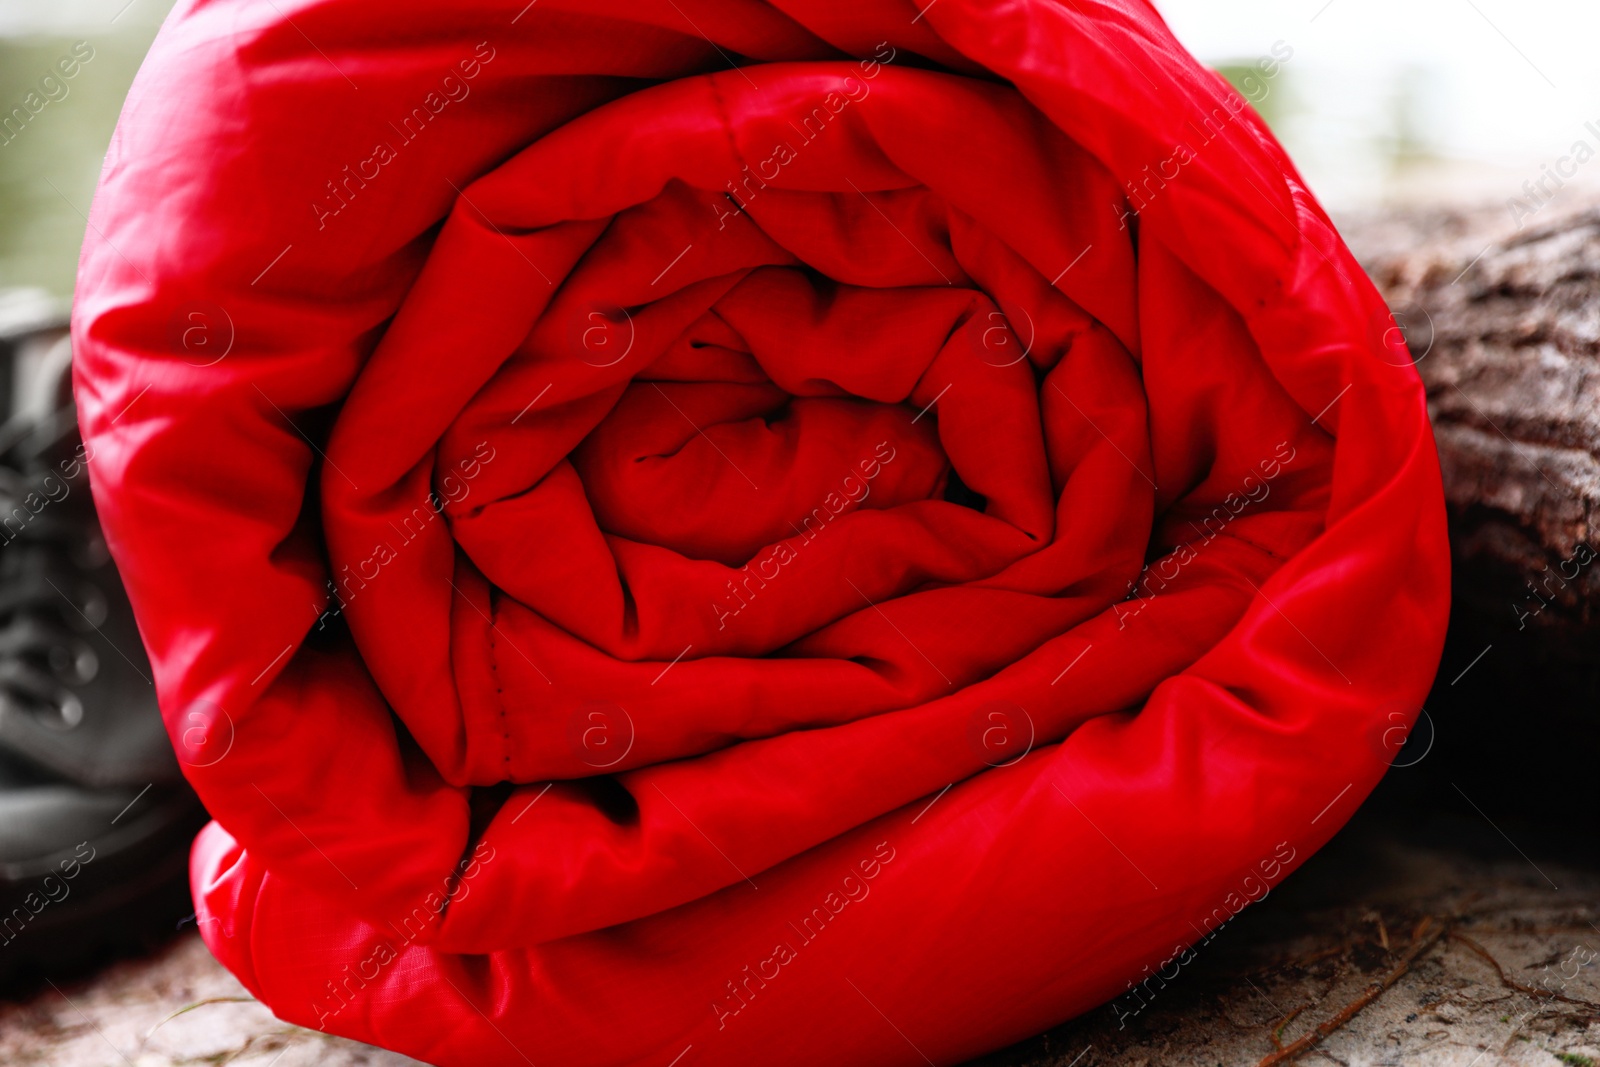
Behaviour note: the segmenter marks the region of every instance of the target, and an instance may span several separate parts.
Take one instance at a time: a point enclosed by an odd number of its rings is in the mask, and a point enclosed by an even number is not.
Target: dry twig
[[[1543,989],[1520,982],[1513,978],[1499,961],[1479,943],[1465,934],[1451,931],[1450,938],[1464,945],[1482,958],[1494,968],[1502,984],[1511,989],[1529,996],[1577,1005],[1595,1012],[1600,1012],[1600,1003],[1567,996],[1547,988]]]
[[[1409,971],[1412,964],[1448,932],[1448,926],[1436,923],[1431,916],[1422,919],[1413,932],[1410,944],[1395,966],[1379,980],[1370,984],[1363,992],[1332,1017],[1289,1045],[1282,1046],[1259,1061],[1256,1067],[1272,1067],[1291,1062],[1347,1023],[1378,998]]]

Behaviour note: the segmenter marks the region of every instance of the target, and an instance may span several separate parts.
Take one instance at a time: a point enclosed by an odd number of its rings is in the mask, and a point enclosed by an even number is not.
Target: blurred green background
[[[129,86],[172,0],[118,0],[114,3],[76,3],[47,0],[0,0],[0,116],[23,104],[28,92],[39,92],[39,81],[81,40],[95,50],[73,79],[61,79],[67,94],[50,101],[17,132],[15,120],[0,146],[0,289],[20,286],[41,287],[62,298],[70,295],[85,222],[102,159]]]

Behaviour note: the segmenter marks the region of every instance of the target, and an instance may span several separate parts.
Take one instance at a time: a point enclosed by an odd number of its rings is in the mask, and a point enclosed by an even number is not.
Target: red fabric
[[[128,100],[92,211],[76,303],[77,387],[101,514],[136,607],[175,744],[216,821],[196,842],[192,872],[207,943],[280,1016],[447,1064],[949,1064],[1085,1011],[1216,926],[1325,842],[1383,773],[1391,728],[1416,709],[1437,664],[1448,601],[1442,494],[1420,387],[1379,299],[1258,118],[1136,1],[537,0],[470,4],[189,0],[169,18]]]

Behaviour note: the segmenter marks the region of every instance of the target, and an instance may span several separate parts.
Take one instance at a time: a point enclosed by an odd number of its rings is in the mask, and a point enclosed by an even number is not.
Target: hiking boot
[[[10,416],[0,427],[0,986],[10,987],[83,969],[119,951],[146,947],[194,910],[188,902],[186,869],[189,844],[206,816],[183,780],[159,713],[149,667],[129,606],[97,521],[88,483],[88,457],[79,434],[70,389],[70,343],[61,312],[0,293],[0,401]]]

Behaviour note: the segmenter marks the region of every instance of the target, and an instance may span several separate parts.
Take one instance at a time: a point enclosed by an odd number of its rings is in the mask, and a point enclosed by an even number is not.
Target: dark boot
[[[0,314],[0,396],[11,416],[0,428],[0,987],[67,974],[121,951],[142,946],[192,912],[185,883],[188,846],[205,815],[182,778],[160,717],[148,665],[131,611],[99,527],[88,485],[88,469],[70,394],[70,344],[60,322],[7,323]]]

